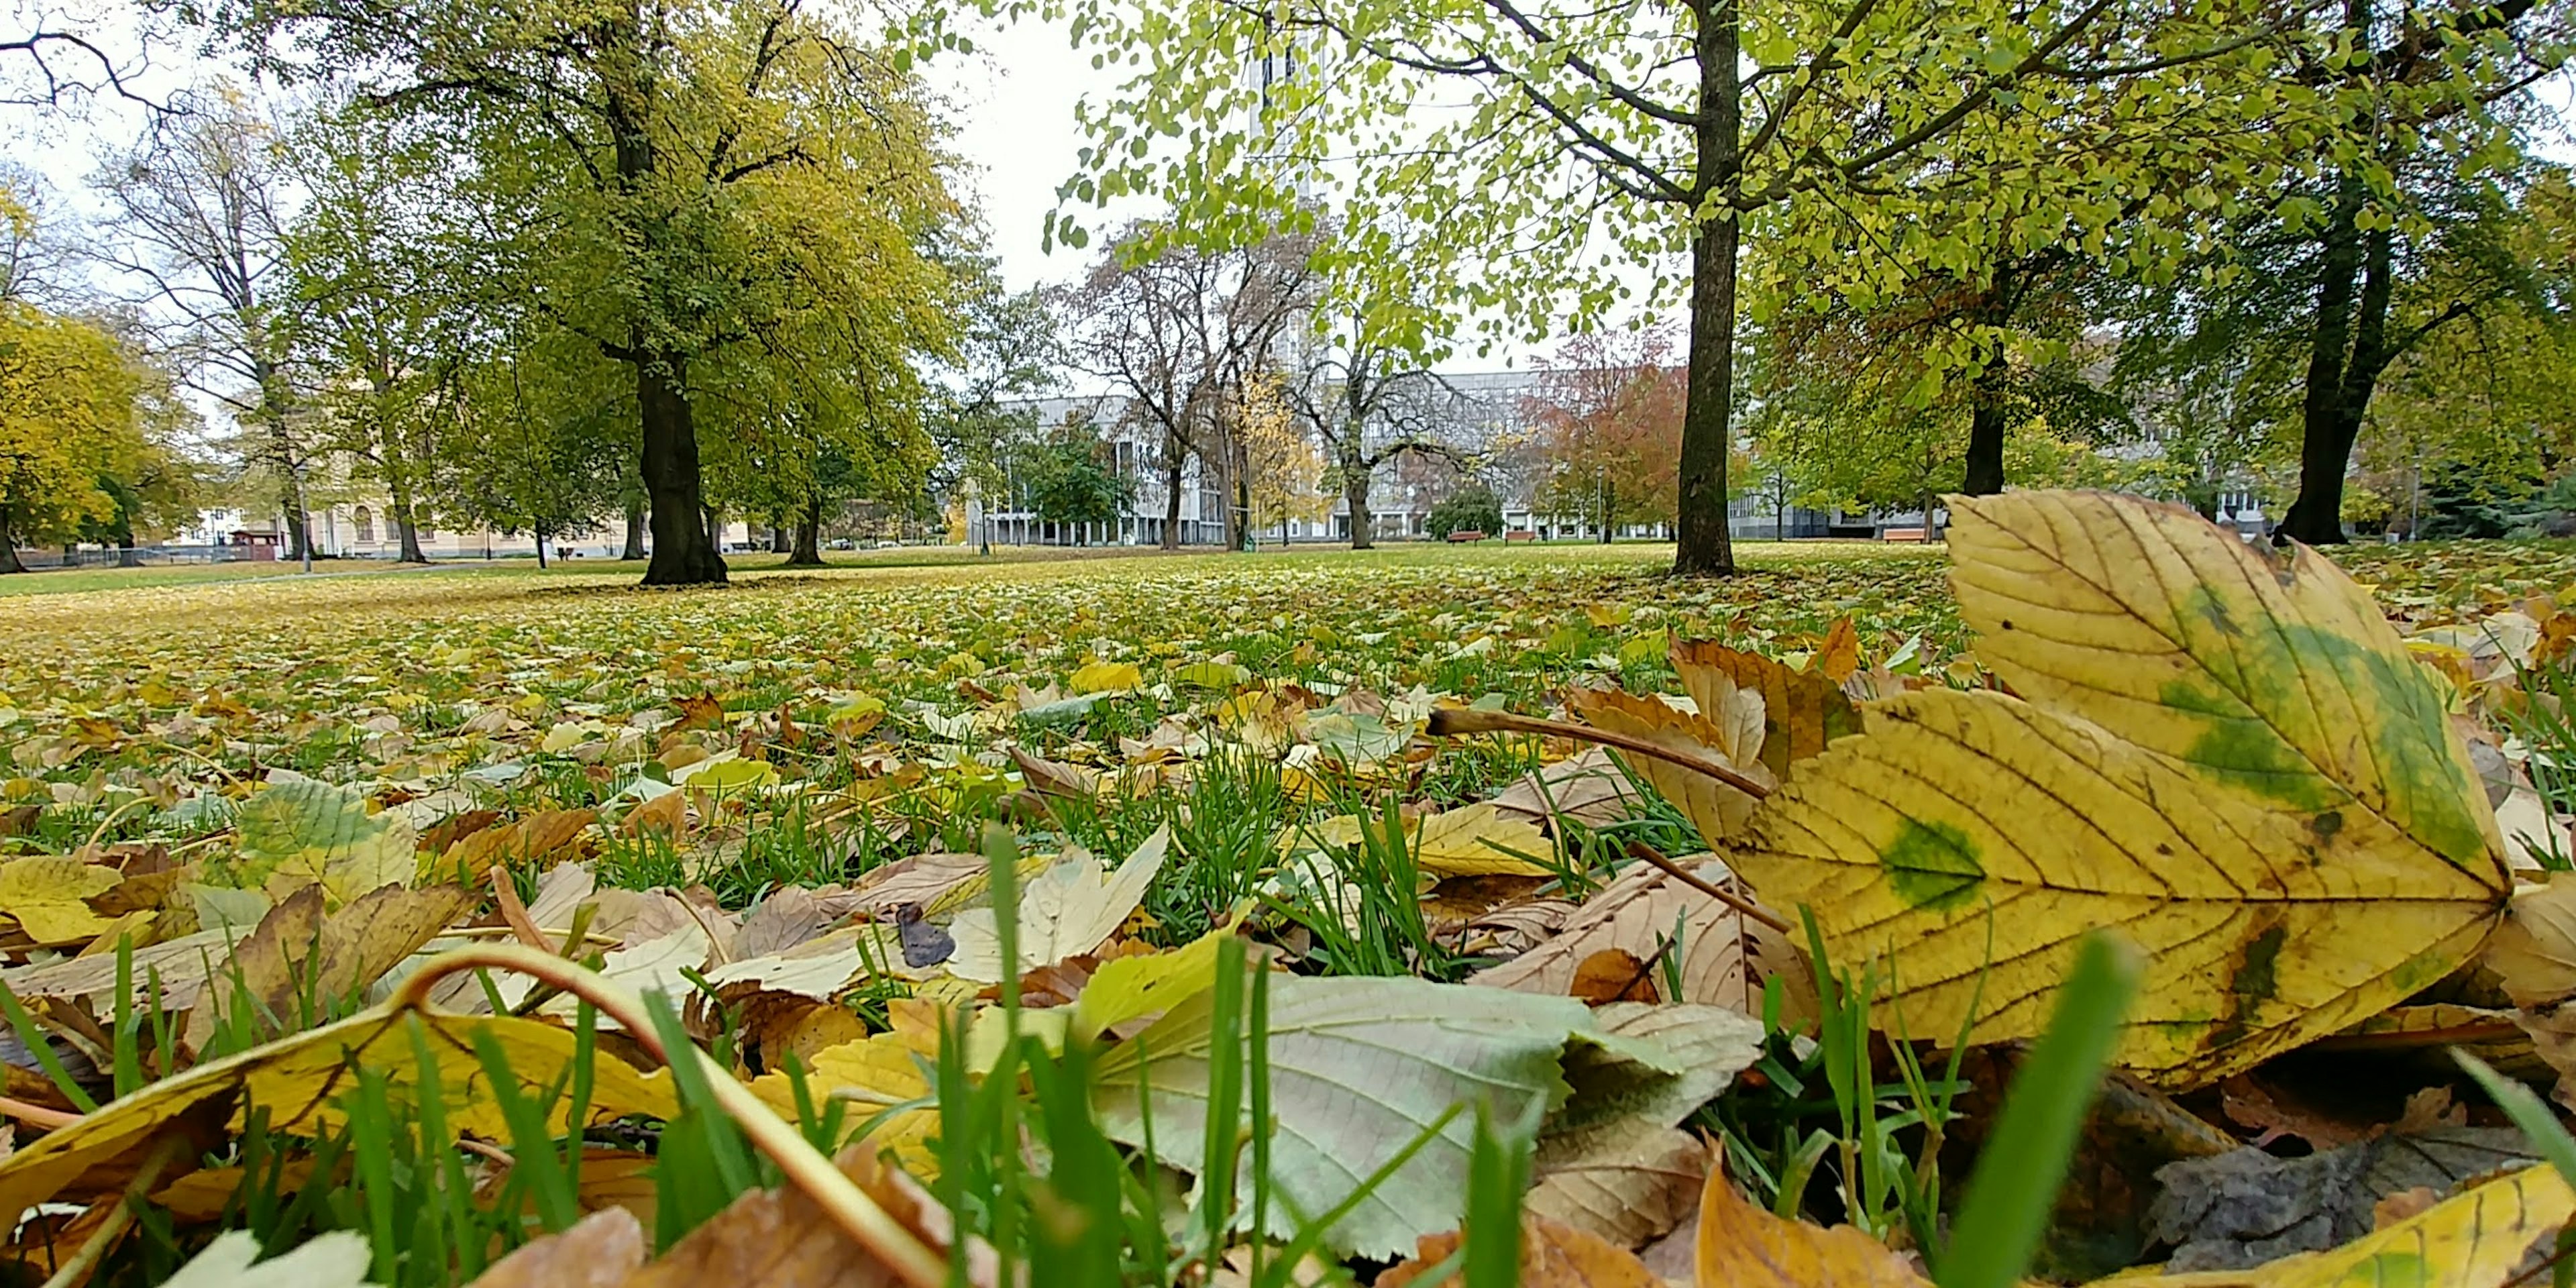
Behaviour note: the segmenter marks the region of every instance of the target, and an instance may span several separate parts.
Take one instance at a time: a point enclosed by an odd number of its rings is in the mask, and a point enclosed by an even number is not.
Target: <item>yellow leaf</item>
[[[1552,875],[1556,870],[1546,862],[1555,856],[1555,845],[1536,824],[1524,816],[1490,800],[1435,814],[1402,817],[1401,824],[1406,844],[1411,847],[1421,871],[1434,876],[1511,875]],[[1360,844],[1363,838],[1362,820],[1352,815],[1336,815],[1309,826],[1309,832],[1317,843],[1336,850]],[[1294,831],[1283,837],[1283,845],[1294,848],[1300,835]],[[1382,821],[1368,819],[1369,829],[1382,830]]]
[[[93,938],[111,924],[88,906],[85,900],[115,887],[122,878],[114,868],[85,863],[71,856],[39,855],[14,859],[0,865],[0,911],[15,917],[29,936],[40,944],[61,944]]]
[[[1085,853],[1063,857],[1017,891],[1018,962],[1008,968],[1015,974],[1092,951],[1109,938],[1141,903],[1147,886],[1163,863],[1170,839],[1168,827],[1156,830],[1115,872],[1104,877],[1100,862]],[[1004,971],[995,910],[975,907],[959,914],[950,927],[956,950],[947,964],[952,975],[980,983],[999,983]]]
[[[185,1118],[213,1111],[236,1132],[253,1106],[269,1114],[269,1131],[290,1135],[317,1136],[343,1123],[339,1093],[354,1085],[353,1068],[369,1067],[385,1075],[399,1114],[417,1092],[420,1069],[411,1030],[416,1017],[429,1046],[446,1098],[448,1130],[507,1140],[511,1129],[488,1093],[488,1076],[474,1048],[474,1034],[485,1031],[497,1042],[524,1094],[543,1100],[574,1058],[575,1037],[563,1028],[533,1020],[396,1011],[387,1005],[162,1079],[0,1158],[0,1214],[18,1214],[40,1201],[76,1201],[119,1190],[130,1180],[132,1164],[153,1139]],[[678,1112],[667,1075],[646,1076],[603,1051],[596,1053],[589,1125],[635,1114],[666,1118]],[[552,1127],[563,1131],[567,1102],[554,1099]]]
[[[1113,663],[1096,661],[1077,669],[1069,679],[1069,687],[1076,694],[1122,691],[1138,687],[1141,683],[1141,672],[1134,663]]]
[[[336,906],[388,883],[408,882],[416,873],[415,832],[409,821],[394,813],[369,814],[363,793],[306,778],[270,784],[240,807],[238,853],[232,861],[209,864],[210,884],[246,890],[266,888],[279,897],[307,884],[321,883]]]
[[[2160,1276],[2119,1276],[2099,1282],[2154,1288],[2333,1288],[2406,1285],[2410,1288],[2487,1288],[2512,1281],[2518,1269],[2549,1255],[2560,1228],[2576,1210],[2576,1194],[2552,1168],[2542,1165],[2525,1168],[2461,1192],[2425,1211],[2327,1251],[2289,1256],[2249,1270],[2189,1273]]]
[[[2136,499],[2091,494],[2022,493],[1959,502],[1952,544],[1963,610],[1983,631],[1978,656],[2028,698],[1929,689],[1872,706],[1864,736],[1837,742],[1766,805],[1738,867],[1772,904],[1813,909],[1835,961],[1892,960],[1892,1014],[1913,1034],[1957,1032],[1979,987],[1984,1001],[1969,1040],[1986,1043],[2036,1034],[2085,930],[2116,925],[2148,951],[2151,965],[2118,1058],[2167,1086],[2198,1086],[2367,1017],[2448,973],[2475,952],[2497,922],[2508,887],[2499,843],[2431,677],[2414,666],[2365,593],[2312,552],[2281,565],[2189,513]]]
[[[1548,862],[1556,857],[1553,842],[1534,824],[1522,817],[1507,815],[1490,800],[1421,817],[1414,825],[1417,864],[1425,871],[1443,876],[1494,875],[1545,875],[1554,871]]]
[[[1084,986],[1074,1005],[1073,1029],[1084,1037],[1096,1036],[1115,1025],[1166,1010],[1178,1000],[1197,994],[1213,985],[1220,944],[1235,933],[1231,925],[1214,929],[1182,948],[1158,953],[1117,957],[1104,962]]]
[[[550,728],[540,740],[537,750],[547,754],[558,754],[578,745],[590,735],[579,723],[558,723]]]
[[[890,1109],[934,1096],[930,1073],[936,1066],[940,1043],[939,1008],[917,1003],[898,1003],[891,1030],[824,1049],[812,1055],[805,1073],[808,1093],[818,1111],[826,1098],[845,1102],[844,1123],[855,1134]],[[880,1148],[892,1149],[903,1165],[925,1176],[936,1170],[936,1159],[926,1142],[939,1125],[936,1105],[918,1105],[898,1111],[878,1124],[871,1138]],[[772,1072],[751,1081],[749,1089],[790,1120],[797,1116],[793,1084],[784,1072]]]

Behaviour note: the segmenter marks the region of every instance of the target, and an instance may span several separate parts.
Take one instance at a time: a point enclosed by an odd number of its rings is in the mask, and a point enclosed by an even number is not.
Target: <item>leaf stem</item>
[[[1646,862],[1747,917],[1784,934],[1791,932],[1792,926],[1784,919],[1757,904],[1704,879],[1641,840],[1631,838],[1625,841],[1625,847],[1631,856]]]
[[[0,1096],[0,1113],[46,1130],[52,1130],[70,1126],[80,1121],[83,1115],[39,1105],[12,1097]]]
[[[850,1238],[912,1288],[940,1288],[947,1281],[946,1259],[935,1253],[704,1052],[690,1046],[688,1054],[699,1061],[717,1105],[736,1120],[750,1140]],[[639,997],[577,963],[515,943],[493,943],[465,947],[440,955],[405,980],[391,1000],[392,1010],[425,1009],[429,992],[443,977],[484,967],[514,970],[590,1002],[602,1014],[616,1021],[646,1052],[667,1064],[672,1061]]]
[[[1632,736],[1590,726],[1519,715],[1514,713],[1463,708],[1442,708],[1432,711],[1426,729],[1431,736],[1444,737],[1497,732],[1515,732],[1566,738],[1608,746],[1661,760],[1715,779],[1758,800],[1769,796],[1773,789],[1722,763]]]

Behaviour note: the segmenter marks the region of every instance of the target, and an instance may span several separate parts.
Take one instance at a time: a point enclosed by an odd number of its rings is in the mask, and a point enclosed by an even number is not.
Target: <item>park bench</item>
[[[1901,542],[1920,543],[1927,539],[1926,529],[1919,527],[1906,527],[1884,529],[1881,534],[1882,540],[1889,542]]]
[[[1448,534],[1446,540],[1452,543],[1469,542],[1479,542],[1487,538],[1487,534],[1479,530],[1456,530]]]
[[[1537,538],[1535,532],[1530,530],[1512,530],[1505,533],[1505,539],[1507,543],[1533,541]]]

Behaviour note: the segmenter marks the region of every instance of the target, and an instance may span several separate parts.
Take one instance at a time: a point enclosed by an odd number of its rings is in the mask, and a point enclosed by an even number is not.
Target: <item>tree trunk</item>
[[[306,572],[310,572],[313,558],[309,516],[300,468],[290,462],[287,468],[288,494],[292,527],[291,538],[294,544],[295,556]]]
[[[2322,239],[2324,245],[2303,401],[2300,488],[2274,535],[2315,545],[2343,542],[2340,507],[2350,448],[2341,428],[2357,281],[2361,274],[2363,247],[2357,221],[2363,201],[2363,186],[2357,176],[2347,172],[2339,181],[2337,199]]]
[[[0,575],[26,572],[27,570],[16,554],[12,507],[0,504]]]
[[[793,539],[784,513],[772,512],[770,527],[770,548],[772,553],[788,554],[793,552]]]
[[[1167,438],[1166,449],[1170,454],[1166,467],[1166,498],[1164,524],[1159,547],[1167,551],[1177,551],[1181,546],[1179,521],[1186,454],[1177,442]]]
[[[635,364],[642,429],[642,470],[650,504],[652,550],[643,585],[683,585],[724,583],[727,569],[706,529],[697,445],[692,412],[683,387],[685,371],[681,358],[650,352]]]
[[[1368,550],[1373,548],[1373,516],[1369,508],[1373,471],[1365,461],[1346,457],[1344,463],[1345,498],[1350,520],[1350,547],[1354,550]]]
[[[2003,387],[2006,371],[1999,355],[1982,370],[1974,382],[1973,406],[1962,493],[1972,496],[1999,495],[2005,488],[2004,454],[2006,431],[2006,412]],[[1925,512],[1928,529],[1929,511]]]
[[[1694,228],[1686,393],[1678,474],[1676,573],[1728,575],[1735,571],[1727,513],[1727,470],[1733,442],[1732,387],[1740,218],[1730,207]],[[1693,48],[1700,76],[1695,189],[1700,198],[1730,199],[1740,168],[1740,15],[1736,0],[1700,0],[1704,6]]]
[[[626,500],[624,539],[621,559],[627,561],[637,561],[645,558],[644,539],[646,508],[643,497],[640,493],[630,497]]]
[[[534,531],[534,546],[538,567],[542,570],[549,566],[547,550],[547,538],[545,529],[539,528]]]
[[[393,509],[392,517],[397,536],[399,561],[408,564],[419,564],[428,562],[419,544],[409,470],[389,467],[386,472]]]
[[[822,507],[820,497],[808,498],[803,515],[795,526],[793,548],[787,566],[802,567],[821,567],[824,563],[820,553],[819,534]]]

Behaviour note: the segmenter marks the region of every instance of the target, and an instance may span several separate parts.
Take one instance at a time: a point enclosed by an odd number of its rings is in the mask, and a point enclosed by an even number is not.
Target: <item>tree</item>
[[[2521,267],[2496,250],[2495,232],[2531,177],[2516,118],[2531,110],[2525,89],[2559,64],[2567,15],[2557,6],[2522,0],[2502,4],[2388,11],[2370,0],[2317,9],[2310,56],[2294,68],[2334,123],[2282,177],[2270,198],[2245,208],[2184,290],[2149,294],[2130,320],[2123,364],[2159,374],[2224,356],[2244,373],[2243,401],[2298,427],[2299,489],[2274,536],[2316,544],[2342,541],[2344,481],[2380,379],[2401,356],[2446,327],[2515,301]]]
[[[1364,550],[1373,546],[1375,521],[1370,502],[1378,468],[1410,456],[1430,456],[1456,462],[1462,455],[1457,445],[1444,438],[1441,411],[1452,392],[1441,378],[1403,350],[1371,342],[1355,323],[1345,335],[1319,347],[1297,380],[1283,385],[1288,397],[1326,445],[1349,515],[1351,549]]]
[[[1241,249],[1205,253],[1184,247],[1153,249],[1161,234],[1156,225],[1138,224],[1107,249],[1081,282],[1058,296],[1070,330],[1068,350],[1075,366],[1107,381],[1126,400],[1127,416],[1159,437],[1163,494],[1162,549],[1178,549],[1183,470],[1193,454],[1214,474],[1223,493],[1238,493],[1240,444],[1231,436],[1225,412],[1230,398],[1254,372],[1268,365],[1283,337],[1292,334],[1312,305],[1314,243],[1310,237],[1270,236]],[[1240,549],[1244,516],[1239,502],[1224,524],[1228,549]]]
[[[725,567],[707,527],[699,419],[722,382],[773,362],[824,374],[849,357],[832,322],[900,314],[918,326],[947,295],[922,269],[935,227],[954,219],[910,45],[876,46],[829,14],[783,0],[728,6],[697,0],[605,10],[561,0],[498,7],[483,0],[322,0],[276,5],[254,2],[215,15],[267,67],[296,76],[349,75],[370,103],[434,114],[475,149],[482,181],[515,201],[512,284],[558,325],[624,369],[638,420],[641,483],[650,501],[650,586],[724,581]]]
[[[952,275],[959,281],[963,305],[954,360],[937,365],[931,376],[925,419],[927,432],[938,451],[927,477],[933,493],[956,499],[971,478],[982,496],[999,496],[1008,490],[1007,467],[1014,453],[1035,433],[1038,416],[1028,400],[1050,389],[1063,356],[1056,318],[1043,291],[1012,293],[1003,290],[994,260],[975,255]]]
[[[2138,144],[2210,157],[2241,149],[2243,138],[2208,121],[2268,111],[2283,87],[2261,79],[2220,94],[2171,87],[2216,58],[2255,68],[2277,32],[2229,3],[2179,8],[2138,0],[2029,6],[1992,0],[1804,0],[1746,10],[1732,0],[1540,10],[1509,0],[1366,5],[1337,0],[1128,5],[1119,0],[1049,0],[1110,59],[1137,68],[1120,102],[1086,117],[1092,140],[1070,198],[1105,202],[1137,191],[1166,194],[1177,208],[1161,240],[1238,245],[1270,229],[1311,225],[1310,196],[1329,194],[1334,278],[1379,334],[1400,339],[1434,329],[1414,292],[1358,289],[1396,279],[1429,280],[1428,299],[1483,312],[1490,336],[1543,337],[1556,323],[1593,330],[1630,292],[1588,252],[1687,269],[1657,279],[1655,299],[1684,294],[1689,314],[1677,569],[1697,574],[1732,571],[1724,505],[1731,449],[1738,262],[1756,215],[1801,204],[1855,207],[1900,259],[1945,255],[1944,209],[2004,207],[2016,244],[2034,246],[2086,235],[2114,213]],[[1877,265],[1813,261],[1834,283],[1864,281]],[[1245,77],[1245,58],[1292,65],[1286,76]],[[1154,146],[1157,136],[1184,138],[1193,156]],[[1082,230],[1064,216],[1055,234],[1078,241]],[[1785,239],[1769,250],[1792,257],[1805,248]]]
[[[19,540],[73,539],[85,525],[112,523],[120,507],[109,483],[130,475],[146,448],[135,415],[140,382],[133,358],[104,327],[44,312],[22,301],[0,300],[0,573],[24,571],[15,551]]]
[[[1435,503],[1426,517],[1425,531],[1436,539],[1444,539],[1453,533],[1470,531],[1491,534],[1501,531],[1504,523],[1499,497],[1483,482],[1471,482]]]
[[[615,402],[602,402],[577,374],[593,356],[577,338],[549,330],[532,337],[504,335],[493,348],[461,364],[454,380],[455,422],[441,437],[443,489],[447,509],[500,533],[531,533],[540,567],[547,566],[548,542],[588,533],[614,505],[619,486],[619,437],[601,423],[618,412]],[[570,349],[570,353],[546,353],[548,346]]]
[[[1524,398],[1524,415],[1537,428],[1539,446],[1549,466],[1540,501],[1550,513],[1586,515],[1605,545],[1622,523],[1669,521],[1677,501],[1674,488],[1685,397],[1683,371],[1674,365],[1671,338],[1659,329],[1639,332],[1579,335],[1568,340],[1542,365],[1538,391]]]
[[[140,289],[138,298],[189,388],[209,397],[235,420],[243,458],[275,480],[289,525],[289,554],[310,566],[312,540],[303,482],[315,449],[299,406],[293,362],[299,318],[286,267],[287,176],[281,167],[278,132],[241,90],[219,82],[193,95],[187,114],[153,125],[138,145],[105,165],[94,179],[128,245],[102,250],[102,261]]]
[[[1256,529],[1274,524],[1280,528],[1284,544],[1289,521],[1319,517],[1329,509],[1329,500],[1319,487],[1325,469],[1303,422],[1285,395],[1286,382],[1275,370],[1261,369],[1251,374],[1231,397],[1227,419],[1240,446],[1241,476],[1249,526]]]
[[[1134,481],[1118,473],[1107,455],[1106,447],[1087,420],[1075,417],[1024,450],[1016,472],[1029,509],[1042,521],[1074,527],[1078,542],[1087,541],[1087,526],[1114,524],[1132,497]]]
[[[295,337],[307,350],[303,365],[321,376],[315,400],[325,420],[328,447],[356,458],[386,489],[401,562],[426,562],[418,540],[420,495],[442,422],[452,413],[446,389],[457,332],[466,325],[473,266],[453,249],[458,235],[440,171],[446,160],[445,142],[383,113],[351,104],[317,119],[298,135],[292,155],[307,199],[286,233],[286,260],[301,322]]]

